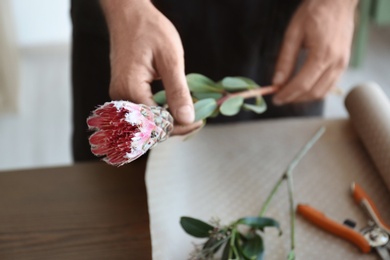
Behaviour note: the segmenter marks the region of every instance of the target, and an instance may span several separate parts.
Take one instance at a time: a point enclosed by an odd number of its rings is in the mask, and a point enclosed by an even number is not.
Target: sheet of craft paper
[[[193,243],[200,243],[205,240],[196,239],[186,234],[181,228],[179,222],[181,216],[190,216],[207,221],[213,218],[220,218],[222,223],[227,223],[240,217],[257,215],[263,202],[277,180],[300,149],[321,126],[326,126],[326,132],[300,163],[294,172],[294,185],[296,202],[309,204],[323,212],[329,217],[341,223],[348,218],[357,222],[357,230],[367,225],[368,218],[363,210],[354,202],[350,193],[350,185],[354,180],[363,187],[376,203],[384,219],[390,224],[390,194],[382,177],[349,119],[327,120],[317,119],[292,119],[259,121],[255,122],[208,126],[191,139],[184,142],[181,138],[174,137],[154,148],[149,159],[146,176],[153,254],[153,259],[162,260],[186,260],[193,248]],[[375,254],[362,255],[356,246],[316,228],[298,215],[296,229],[296,245],[297,259],[378,259]],[[266,215],[277,219],[281,224],[283,235],[278,237],[277,231],[270,228],[265,230],[265,259],[270,260],[286,259],[290,244],[290,234],[287,187],[282,187],[272,203]]]

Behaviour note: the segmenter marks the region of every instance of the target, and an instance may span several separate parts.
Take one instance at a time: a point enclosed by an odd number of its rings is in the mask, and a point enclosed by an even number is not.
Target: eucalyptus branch
[[[280,87],[274,86],[266,86],[262,87],[251,79],[243,77],[226,77],[217,82],[203,75],[195,73],[193,73],[186,76],[187,81],[191,96],[194,103],[195,115],[195,121],[205,120],[210,117],[215,117],[221,114],[225,116],[233,116],[239,113],[242,109],[249,110],[255,113],[260,114],[266,111],[267,107],[265,102],[263,96],[276,93]],[[153,97],[156,103],[162,106],[166,104],[167,102],[166,92],[163,90],[156,93]],[[256,98],[256,103],[254,104],[245,102],[245,100],[250,98]]]
[[[260,96],[263,96],[276,93],[279,88],[280,87],[274,86],[266,86],[264,87],[256,86],[256,88],[243,91],[230,94],[229,93],[217,100],[217,105],[219,106],[225,101],[230,98],[237,97],[243,97],[244,99],[253,98]]]

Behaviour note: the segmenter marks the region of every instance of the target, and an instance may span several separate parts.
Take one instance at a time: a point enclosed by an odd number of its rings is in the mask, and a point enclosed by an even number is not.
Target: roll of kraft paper
[[[345,100],[345,105],[349,113],[350,117],[355,129],[363,143],[379,172],[382,176],[389,190],[390,190],[390,101],[379,85],[375,83],[366,83],[354,87],[348,94]]]

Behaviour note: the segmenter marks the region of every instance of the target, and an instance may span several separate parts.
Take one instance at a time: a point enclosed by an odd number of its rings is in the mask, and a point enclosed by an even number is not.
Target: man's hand
[[[315,100],[324,98],[329,91],[335,84],[342,73],[348,65],[354,25],[354,12],[357,4],[357,0],[304,0],[294,15],[289,25],[285,34],[284,40],[276,67],[273,84],[281,86],[281,90],[275,96],[273,101],[276,105],[280,105],[293,102],[302,102]],[[308,55],[302,67],[294,77],[290,79],[296,64],[298,54],[301,48],[308,50]]]
[[[184,57],[182,44],[178,33],[170,21],[154,7],[150,0],[101,0],[101,5],[107,21],[110,35],[110,50],[111,72],[110,95],[112,99],[120,100],[121,99],[148,105],[154,105],[150,84],[154,80],[161,78],[166,89],[167,100],[169,108],[175,120],[175,127],[174,134],[184,134],[191,131],[199,126],[200,122],[193,124],[194,118],[194,108],[186,81],[184,69]]]

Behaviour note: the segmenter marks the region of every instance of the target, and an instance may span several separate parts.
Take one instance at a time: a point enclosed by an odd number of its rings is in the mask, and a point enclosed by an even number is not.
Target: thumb
[[[285,84],[290,77],[294,69],[298,55],[302,42],[302,35],[301,30],[298,25],[297,19],[293,19],[288,27],[284,37],[282,45],[277,62],[275,69],[275,73],[273,79],[273,85],[281,85]]]
[[[194,108],[192,100],[189,89],[187,85],[184,69],[184,60],[183,56],[172,54],[166,53],[165,56],[155,61],[159,74],[161,77],[165,88],[168,106],[173,115],[174,119],[180,124],[184,125],[193,123],[195,118]]]

